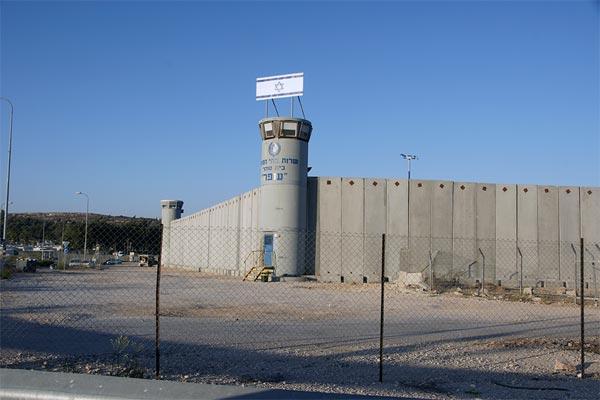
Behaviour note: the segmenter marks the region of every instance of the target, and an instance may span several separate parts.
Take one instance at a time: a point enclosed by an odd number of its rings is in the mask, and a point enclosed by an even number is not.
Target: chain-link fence
[[[200,382],[249,384],[323,389],[338,385],[348,392],[378,382],[380,360],[384,365],[383,382],[437,392],[451,391],[473,377],[506,383],[513,376],[546,377],[562,367],[575,373],[579,359],[581,320],[579,298],[584,297],[588,360],[591,374],[600,377],[593,364],[600,362],[598,291],[600,244],[584,242],[584,262],[582,270],[580,243],[461,238],[401,237],[376,233],[302,232],[290,230],[268,232],[233,228],[205,228],[172,224],[163,228],[157,220],[91,221],[86,231],[81,222],[46,223],[42,240],[23,228],[10,230],[3,270],[1,309],[1,366],[9,367],[153,377],[156,369],[157,308],[160,316],[160,374],[163,378]],[[383,327],[383,361],[379,357],[382,323]]]

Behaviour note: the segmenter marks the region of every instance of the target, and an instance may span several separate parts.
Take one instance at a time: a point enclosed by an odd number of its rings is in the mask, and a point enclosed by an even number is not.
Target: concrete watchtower
[[[172,221],[180,218],[183,211],[182,207],[184,202],[180,200],[161,200],[161,220],[163,227],[162,238],[161,261],[162,265],[170,265],[171,233],[170,226]]]
[[[180,218],[183,211],[182,207],[184,202],[180,200],[161,200],[161,222],[167,229],[172,221]]]
[[[279,276],[298,276],[304,272],[304,239],[306,227],[306,214],[308,146],[312,131],[312,123],[305,119],[289,117],[263,118],[259,123],[260,133],[262,138],[261,171],[261,194],[259,218],[259,226],[263,234],[262,243],[266,257],[270,249],[275,256],[273,263],[276,268],[275,274]]]

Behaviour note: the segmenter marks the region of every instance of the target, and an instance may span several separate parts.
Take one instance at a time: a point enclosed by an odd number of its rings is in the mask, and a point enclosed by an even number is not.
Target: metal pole
[[[384,323],[384,298],[385,276],[385,232],[382,236],[382,250],[381,275],[380,279],[381,283],[381,291],[380,314],[380,338],[379,361],[379,382],[383,382],[383,345]]]
[[[412,159],[408,158],[408,180],[412,179],[411,178],[411,160]]]
[[[12,148],[13,128],[13,124],[14,108],[12,103],[9,99],[4,97],[0,97],[0,100],[4,100],[9,104],[10,108],[9,138],[8,154],[7,167],[6,190],[6,199],[4,211],[3,231],[2,238],[2,243],[5,249],[6,243],[6,238],[7,226],[10,192],[10,184],[11,162]]]
[[[301,108],[301,111],[304,119],[305,117],[306,119],[303,107],[301,100],[299,96],[297,96],[298,101]]]
[[[64,224],[63,225],[61,237],[61,248],[63,255],[63,270],[65,270],[65,264],[66,258],[64,254],[64,233],[66,221],[62,223]],[[58,263],[60,263],[60,256],[59,259]],[[58,266],[57,264],[57,268],[58,270]]]
[[[46,222],[44,219],[43,224],[42,238],[41,251],[41,259],[44,260],[44,256],[45,232],[45,228]]]
[[[585,360],[584,343],[584,324],[585,326],[584,317],[584,239],[580,237],[580,333],[581,361],[580,370],[581,368],[580,377],[584,378],[585,375],[584,370],[585,366],[584,362]]]
[[[429,252],[429,271],[430,287],[430,291],[433,291],[434,286],[433,281],[433,259],[431,249]]]
[[[293,117],[294,113],[294,99],[293,97],[289,98],[291,99],[291,117]]]
[[[75,195],[82,195],[86,196],[86,213],[85,222],[84,243],[84,255],[83,260],[85,263],[87,256],[87,242],[88,224],[89,204],[89,196],[85,193],[80,191],[75,193],[77,194]]]
[[[481,255],[483,260],[482,264],[481,285],[481,294],[482,296],[485,295],[485,256],[481,249],[482,248],[478,248],[479,252]]]
[[[161,266],[162,262],[161,258],[163,245],[162,247],[163,230],[164,228],[162,224],[159,232],[160,234],[160,250],[158,256],[158,260],[156,281],[155,304],[155,379],[160,380],[160,284]]]
[[[577,254],[576,249],[573,243],[571,243],[571,248],[574,254],[574,279],[575,299],[575,303],[577,303],[577,276],[578,272],[577,267]]]
[[[84,261],[88,260],[87,259],[87,245],[88,225],[89,205],[89,197],[86,193],[86,213],[85,224],[84,243]]]
[[[517,250],[519,254],[520,259],[520,263],[519,282],[520,294],[523,295],[523,256],[519,246],[517,246]]]

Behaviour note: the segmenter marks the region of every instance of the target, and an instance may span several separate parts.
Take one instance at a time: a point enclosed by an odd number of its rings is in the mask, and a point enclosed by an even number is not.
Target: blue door
[[[263,254],[264,266],[272,267],[273,265],[273,234],[265,234],[264,236],[263,247]]]

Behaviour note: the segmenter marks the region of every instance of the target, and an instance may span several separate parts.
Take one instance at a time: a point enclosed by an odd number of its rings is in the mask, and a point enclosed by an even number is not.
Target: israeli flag
[[[303,94],[303,73],[295,73],[291,74],[257,78],[256,81],[256,101],[280,98],[302,96]]]

